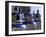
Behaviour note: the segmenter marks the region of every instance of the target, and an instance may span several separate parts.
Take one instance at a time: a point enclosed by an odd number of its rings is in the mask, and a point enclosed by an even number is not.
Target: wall
[[[0,0],[0,37],[7,37],[5,36],[5,0]],[[16,37],[46,37],[46,34],[39,34],[39,35],[24,35],[24,36],[16,36]],[[16,1],[41,2],[45,3],[45,10],[46,10],[46,0],[16,0]],[[46,18],[46,15],[45,18]],[[46,31],[46,29],[45,30]],[[11,37],[9,36],[9,37]],[[12,1],[12,0],[11,0]],[[14,1],[14,0],[13,0]],[[46,14],[46,13],[45,13]],[[46,24],[46,23],[45,24]],[[46,26],[46,25],[45,25]],[[45,28],[46,28],[46,27]],[[46,33],[46,32],[45,33]],[[13,36],[12,36],[13,37]],[[15,36],[14,37],[15,37]]]

